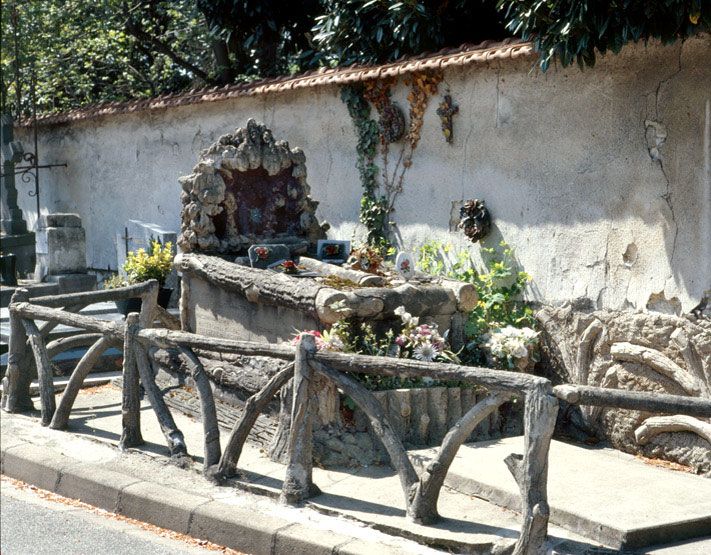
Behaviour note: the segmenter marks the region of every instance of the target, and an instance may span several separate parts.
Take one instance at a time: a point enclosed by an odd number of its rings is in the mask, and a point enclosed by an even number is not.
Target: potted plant
[[[104,289],[115,288],[144,282],[155,278],[159,282],[158,304],[164,308],[167,308],[173,289],[164,287],[166,280],[171,271],[173,258],[172,243],[168,242],[163,245],[157,241],[152,241],[150,253],[142,248],[129,252],[123,267],[126,277],[114,276],[104,282]],[[116,301],[117,309],[125,315],[131,312],[139,312],[141,307],[141,298]]]

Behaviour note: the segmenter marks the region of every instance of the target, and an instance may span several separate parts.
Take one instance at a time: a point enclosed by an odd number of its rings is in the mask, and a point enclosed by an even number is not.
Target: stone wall
[[[708,62],[711,40],[707,35],[665,47],[630,45],[619,54],[602,57],[594,69],[553,68],[544,74],[531,70],[532,58],[505,59],[446,69],[439,93],[427,106],[422,134],[393,216],[401,242],[408,248],[430,238],[454,240],[478,253],[459,232],[450,234],[450,220],[455,221],[461,201],[472,198],[484,199],[493,216],[493,231],[483,244],[493,246],[503,239],[515,247],[519,263],[535,278],[529,296],[550,304],[585,296],[598,308],[653,308],[669,312],[688,312],[711,287],[711,70]],[[312,198],[320,202],[316,217],[331,224],[330,238],[347,238],[364,232],[357,222],[361,188],[356,167],[356,134],[336,86],[316,87],[94,119],[40,128],[40,163],[68,162],[68,166],[43,174],[42,203],[50,212],[79,212],[87,228],[87,251],[90,267],[115,266],[114,236],[129,218],[152,222],[170,229],[180,228],[180,175],[188,175],[202,150],[252,117],[265,123],[277,136],[301,147],[307,159]],[[459,106],[452,144],[445,142],[435,110],[446,91]],[[406,107],[408,90],[402,83],[394,89],[393,100]],[[22,207],[31,222],[34,200],[21,193]],[[27,130],[18,129],[18,138],[28,141]]]

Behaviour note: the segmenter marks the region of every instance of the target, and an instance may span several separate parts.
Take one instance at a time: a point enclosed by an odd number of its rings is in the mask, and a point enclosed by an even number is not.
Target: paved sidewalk
[[[121,430],[120,390],[110,385],[81,391],[70,421],[70,433],[42,428],[35,416],[2,414],[2,472],[8,475],[99,507],[249,553],[330,553],[376,554],[381,553],[436,553],[440,550],[474,553],[509,553],[520,528],[519,515],[465,493],[443,488],[439,507],[444,519],[438,526],[425,527],[408,522],[398,478],[388,467],[334,470],[314,469],[314,482],[325,492],[300,509],[278,505],[274,498],[281,485],[285,467],[270,461],[261,450],[248,444],[238,465],[243,471],[241,481],[218,487],[201,477],[202,432],[200,423],[173,410],[174,416],[184,435],[195,464],[184,470],[170,463],[160,430],[149,406],[142,409],[142,431],[147,443],[140,449],[122,453],[116,448]],[[554,525],[550,527],[549,550],[558,553],[617,553],[617,549],[606,549],[599,544]],[[693,542],[662,552],[689,555],[711,552],[711,540]]]

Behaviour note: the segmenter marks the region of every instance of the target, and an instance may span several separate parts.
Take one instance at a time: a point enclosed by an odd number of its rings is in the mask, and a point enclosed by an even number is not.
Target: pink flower
[[[319,350],[323,349],[326,345],[323,339],[320,331],[316,330],[309,330],[307,331],[303,331],[295,335],[291,342],[292,345],[298,345],[299,342],[304,335],[310,335],[314,336],[317,349]]]
[[[403,347],[404,347],[406,343],[406,339],[404,336],[400,335],[395,340],[395,342],[398,346]]]
[[[424,324],[423,324],[417,327],[417,333],[418,333],[423,336],[427,336],[432,335],[432,331],[429,326],[430,325]]]

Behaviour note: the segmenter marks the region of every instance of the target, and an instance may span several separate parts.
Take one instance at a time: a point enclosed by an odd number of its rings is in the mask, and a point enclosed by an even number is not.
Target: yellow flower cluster
[[[157,241],[151,242],[151,250],[150,254],[143,248],[129,252],[123,268],[127,275],[129,283],[139,283],[152,279],[156,279],[162,287],[172,268],[173,254],[172,243],[168,242],[164,245]]]

